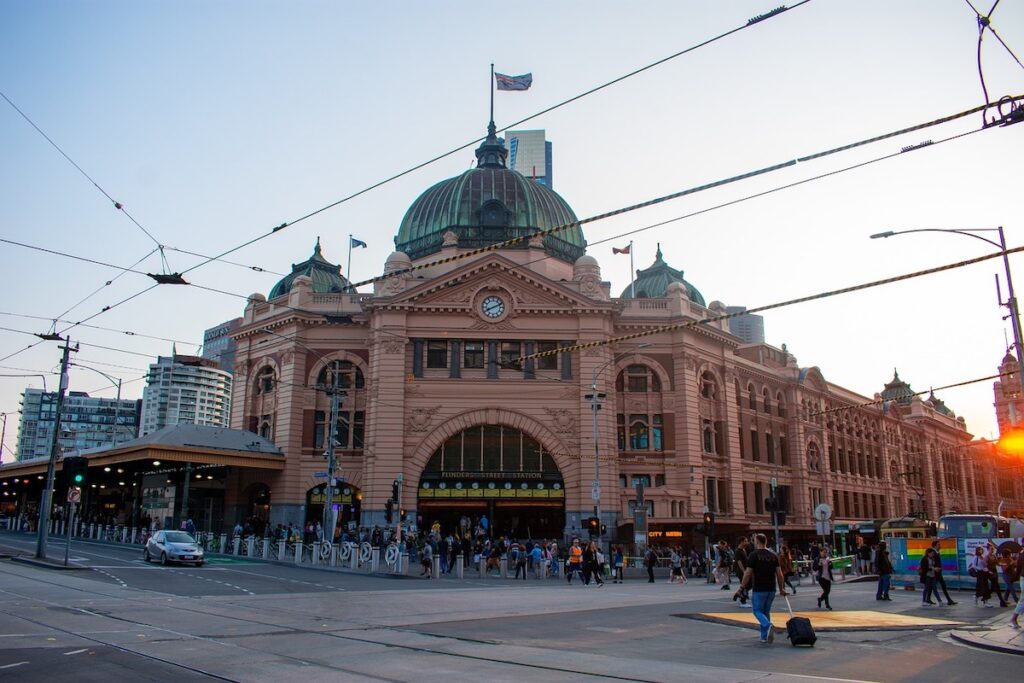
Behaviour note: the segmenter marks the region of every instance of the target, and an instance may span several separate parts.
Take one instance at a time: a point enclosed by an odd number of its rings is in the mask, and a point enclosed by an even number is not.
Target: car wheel
[[[168,563],[166,552],[162,552],[160,557],[160,561],[161,565],[166,566]]]
[[[143,557],[144,561],[148,563],[151,562],[151,557],[147,547],[143,553]]]
[[[202,567],[204,565],[204,561],[200,561],[196,563],[197,568],[198,567]]]

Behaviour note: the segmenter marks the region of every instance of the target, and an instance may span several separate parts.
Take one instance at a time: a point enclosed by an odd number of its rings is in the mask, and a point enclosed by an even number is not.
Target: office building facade
[[[72,391],[66,394],[63,406],[58,444],[61,453],[115,445],[134,439],[138,434],[141,400],[135,399],[91,398],[88,393]],[[51,447],[56,413],[57,393],[29,388],[22,393],[21,410],[16,455],[18,461],[49,456]]]
[[[231,402],[232,374],[219,368],[216,361],[196,356],[174,355],[167,357],[160,356],[157,362],[150,365],[147,383],[143,396],[140,435],[145,435],[171,425],[182,424],[193,424],[224,427],[228,426]]]

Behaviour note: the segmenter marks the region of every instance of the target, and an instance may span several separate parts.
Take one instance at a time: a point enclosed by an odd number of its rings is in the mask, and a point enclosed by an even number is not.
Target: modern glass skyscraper
[[[535,181],[553,189],[552,172],[552,143],[545,140],[545,130],[534,130],[506,131],[506,145],[508,149],[508,167]]]

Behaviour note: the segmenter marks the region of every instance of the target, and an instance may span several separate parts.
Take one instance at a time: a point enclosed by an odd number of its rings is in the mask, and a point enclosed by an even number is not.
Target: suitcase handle
[[[796,617],[793,611],[789,600],[788,595],[784,595],[784,598],[791,618],[792,618]]]

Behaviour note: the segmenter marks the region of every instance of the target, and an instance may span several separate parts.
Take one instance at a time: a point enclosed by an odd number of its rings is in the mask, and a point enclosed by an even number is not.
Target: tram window
[[[448,364],[448,343],[444,340],[427,340],[427,368],[447,368]]]

